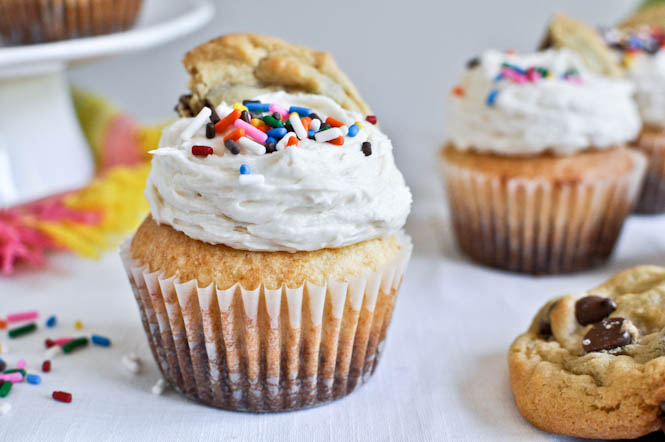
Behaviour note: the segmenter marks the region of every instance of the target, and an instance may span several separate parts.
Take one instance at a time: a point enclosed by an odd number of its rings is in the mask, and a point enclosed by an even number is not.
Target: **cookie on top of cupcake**
[[[152,350],[165,378],[186,396],[203,403],[227,409],[255,411],[281,411],[316,406],[344,396],[366,381],[376,368],[411,249],[410,239],[402,231],[411,203],[411,195],[394,161],[391,141],[379,128],[365,103],[329,55],[272,38],[250,34],[226,35],[191,50],[184,59],[190,74],[190,95],[182,97],[177,108],[184,116],[165,129],[159,148],[155,150],[146,193],[152,212],[122,252]]]
[[[641,125],[638,112],[632,99],[633,87],[628,81],[595,75],[576,54],[564,49],[521,54],[510,51],[487,51],[469,62],[458,84],[451,91],[448,101],[448,141],[441,152],[440,161],[447,188],[456,236],[461,249],[474,260],[497,268],[530,273],[551,273],[568,272],[587,268],[609,257],[625,219],[634,206],[643,177],[646,161],[642,154],[628,149],[625,145],[636,137]]]

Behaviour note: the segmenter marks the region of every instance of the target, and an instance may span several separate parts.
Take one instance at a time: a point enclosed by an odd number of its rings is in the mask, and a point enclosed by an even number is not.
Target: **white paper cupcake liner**
[[[653,214],[665,212],[665,131],[650,131],[643,131],[633,146],[633,147],[648,156],[648,164],[647,171],[635,211],[642,214]]]
[[[551,274],[576,271],[588,268],[607,259],[611,254],[626,217],[632,210],[637,200],[646,164],[645,157],[636,153],[634,171],[626,176],[603,181],[553,183],[543,179],[514,178],[498,177],[458,167],[442,159],[441,166],[446,185],[450,210],[457,241],[462,251],[479,263],[507,270],[535,274]]]
[[[261,287],[251,291],[237,284],[227,289],[219,289],[211,285],[201,288],[196,280],[180,282],[177,277],[150,270],[131,258],[129,249],[131,238],[121,246],[121,256],[137,301],[150,346],[163,376],[176,389],[195,401],[225,409],[260,412],[292,410],[321,405],[344,396],[366,381],[377,366],[397,293],[402,281],[412,250],[411,239],[401,231],[397,236],[402,249],[395,261],[375,272],[345,281],[328,280],[325,285],[316,285],[308,282],[297,288],[284,287],[272,290]]]

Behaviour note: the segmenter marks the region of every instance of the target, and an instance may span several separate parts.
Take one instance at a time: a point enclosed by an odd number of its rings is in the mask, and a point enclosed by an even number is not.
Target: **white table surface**
[[[39,370],[46,336],[78,335],[72,325],[77,318],[83,321],[86,331],[107,335],[114,341],[110,349],[91,347],[53,360],[53,373],[44,375],[42,386],[17,384],[7,399],[13,406],[11,413],[0,418],[0,441],[52,441],[177,441],[200,440],[244,441],[470,441],[559,440],[554,436],[538,431],[521,418],[513,403],[508,383],[506,352],[514,336],[526,329],[537,308],[551,296],[592,287],[620,269],[640,263],[665,263],[665,217],[631,218],[620,242],[615,259],[605,267],[575,275],[537,278],[510,274],[476,266],[457,255],[446,219],[414,220],[408,226],[417,248],[400,293],[382,361],[369,383],[346,398],[326,406],[305,411],[266,415],[221,411],[192,403],[173,392],[157,397],[149,391],[160,375],[148,349],[133,297],[117,254],[109,253],[99,262],[83,260],[67,255],[55,256],[45,271],[22,271],[16,277],[0,279],[0,314],[35,308],[45,315],[56,314],[60,322],[56,330],[41,329],[32,335],[8,341],[11,352],[2,356],[12,365],[20,358],[27,359],[29,371]],[[121,364],[121,356],[134,350],[146,360],[144,373],[132,375]],[[75,397],[72,404],[62,404],[49,399],[53,390],[71,391]]]

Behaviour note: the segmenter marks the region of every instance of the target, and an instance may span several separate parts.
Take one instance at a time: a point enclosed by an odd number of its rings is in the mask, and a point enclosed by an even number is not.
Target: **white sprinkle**
[[[7,342],[5,341],[0,341],[0,354],[5,354],[9,353],[9,346]]]
[[[310,125],[310,129],[315,131],[315,132],[319,130],[321,125],[321,120],[317,119],[319,118],[313,118]]]
[[[142,365],[142,360],[134,353],[133,353],[122,356],[122,363],[128,371],[133,372],[131,373],[137,374],[141,371]]]
[[[348,134],[348,126],[344,125],[338,128],[341,130],[342,134],[342,136],[345,136],[345,138]]]
[[[166,381],[163,379],[159,379],[156,383],[152,388],[152,393],[155,395],[162,395],[165,391],[167,387]]]
[[[308,134],[305,130],[300,118],[297,113],[292,113],[289,118],[289,120],[297,137],[301,140],[308,138]]]
[[[221,114],[225,114],[226,109],[228,109],[227,105],[223,102],[215,108],[216,112],[220,117],[221,118],[225,118],[221,116],[223,115]],[[234,108],[230,111],[233,112]]]
[[[281,139],[280,139],[276,146],[276,151],[281,151],[285,149],[287,144],[289,140],[292,136],[296,136],[294,132],[289,132]]]
[[[240,175],[238,180],[240,185],[245,186],[263,184],[265,180],[264,176],[260,174],[246,174],[244,175]]]
[[[0,406],[0,416],[4,416],[4,415],[8,414],[12,407],[10,403],[6,402],[1,405]]]
[[[264,146],[246,137],[242,137],[238,140],[238,144],[242,147],[248,152],[257,155],[262,155],[266,153],[266,150]]]
[[[53,346],[47,349],[44,354],[45,359],[49,360],[53,359],[58,355],[63,353],[62,348],[58,345],[53,345]]]
[[[332,128],[327,130],[315,133],[315,138],[317,142],[326,142],[337,138],[342,136],[342,131],[338,128]]]
[[[190,140],[195,133],[205,124],[207,119],[211,116],[212,110],[207,107],[203,107],[199,113],[189,125],[185,129],[181,134],[180,138],[184,141]]]

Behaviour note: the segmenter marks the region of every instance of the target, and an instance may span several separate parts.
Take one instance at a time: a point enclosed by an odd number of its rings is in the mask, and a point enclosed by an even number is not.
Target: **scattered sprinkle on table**
[[[67,354],[79,348],[84,347],[88,345],[88,338],[84,337],[82,337],[74,339],[66,344],[62,347],[63,352]]]
[[[72,401],[72,394],[67,392],[59,391],[54,391],[52,394],[52,398],[57,401],[65,403],[71,403]]]
[[[4,398],[8,395],[11,390],[13,383],[8,381],[4,381],[0,387],[0,398]]]
[[[39,375],[35,374],[27,374],[25,380],[26,378],[27,383],[34,385],[38,385],[41,384],[41,378]]]
[[[142,366],[142,362],[140,358],[134,353],[130,353],[123,356],[121,360],[122,363],[125,368],[132,373],[137,374],[141,371]]]
[[[6,320],[8,323],[25,321],[37,319],[39,316],[38,312],[33,310],[34,311],[28,311],[15,313],[7,315]]]
[[[37,327],[36,323],[31,323],[9,330],[8,333],[9,338],[16,338],[35,331]]]
[[[46,360],[42,363],[42,367],[41,368],[43,373],[49,373],[51,370],[51,362],[50,360]]]
[[[91,339],[92,343],[98,346],[107,347],[111,346],[111,342],[109,338],[102,336],[92,334]]]
[[[152,393],[156,395],[162,395],[165,391],[167,386],[166,381],[162,378],[161,380],[160,378],[152,388]]]
[[[49,317],[46,322],[46,326],[50,328],[54,327],[57,323],[57,319],[56,316],[53,315]]]
[[[82,321],[78,320],[76,320],[74,324],[74,328],[77,330],[81,330],[83,328],[83,324]]]

